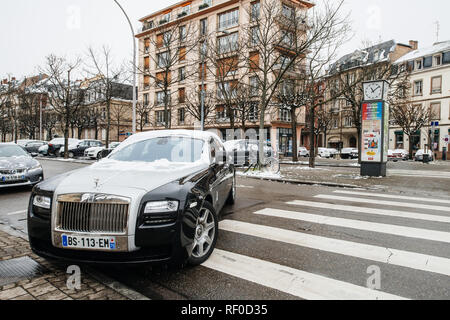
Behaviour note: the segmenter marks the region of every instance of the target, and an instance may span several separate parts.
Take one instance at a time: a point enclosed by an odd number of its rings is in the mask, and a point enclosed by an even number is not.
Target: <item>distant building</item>
[[[415,135],[411,137],[406,136],[398,126],[393,125],[390,129],[390,141],[389,145],[390,149],[405,149],[409,151],[409,139],[413,139],[413,154],[419,149],[424,149],[426,145],[430,145],[434,139],[433,149],[438,159],[442,157],[442,152],[445,145],[443,140],[445,136],[450,135],[450,41],[436,43],[430,47],[421,49],[417,49],[405,55],[396,61],[396,63],[405,65],[410,73],[410,79],[412,87],[412,102],[420,106],[430,107],[436,116],[433,122],[439,122],[438,126],[434,128],[434,132],[432,132],[431,123],[427,125]]]
[[[344,77],[355,78],[367,68],[388,63],[393,63],[401,57],[417,48],[417,41],[410,41],[409,45],[398,43],[393,40],[390,40],[361,50],[357,50],[340,58],[332,65],[328,71],[326,80],[329,86],[334,86],[339,90],[339,79]],[[357,130],[353,113],[344,96],[342,96],[328,103],[327,110],[331,111],[333,119],[330,132],[327,135],[326,140],[323,146],[326,147],[339,149],[344,148],[358,148],[359,144]]]

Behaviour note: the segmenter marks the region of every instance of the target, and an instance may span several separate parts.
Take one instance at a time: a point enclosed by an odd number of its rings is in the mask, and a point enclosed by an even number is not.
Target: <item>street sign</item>
[[[439,126],[439,122],[437,121],[433,122],[431,124],[432,127],[436,127]]]

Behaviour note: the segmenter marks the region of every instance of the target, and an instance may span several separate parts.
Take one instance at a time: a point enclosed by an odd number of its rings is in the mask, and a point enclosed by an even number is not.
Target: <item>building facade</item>
[[[442,158],[443,147],[449,149],[443,139],[450,135],[450,41],[436,43],[431,47],[415,50],[397,60],[397,64],[402,65],[409,71],[409,79],[411,82],[411,102],[419,107],[430,108],[434,116],[432,122],[439,125],[431,127],[431,122],[425,126],[413,136],[409,137],[403,133],[402,129],[395,125],[391,126],[389,144],[390,149],[405,149],[409,151],[409,140],[412,139],[413,150],[413,154],[420,149],[433,149],[437,160]]]
[[[387,68],[401,57],[417,48],[417,42],[411,40],[408,45],[395,42],[393,39],[352,53],[344,56],[337,60],[329,69],[327,75],[327,85],[334,87],[339,92],[342,88],[343,83],[348,84],[355,83],[355,89],[350,94],[355,96],[349,98],[349,92],[331,100],[327,105],[327,109],[330,113],[331,123],[329,131],[326,135],[325,147],[340,149],[343,148],[358,148],[360,143],[358,140],[358,134],[356,125],[354,107],[351,101],[362,101],[362,79],[371,76],[372,70]],[[364,80],[377,80],[368,78]]]
[[[221,93],[217,79],[220,71],[207,68],[202,64],[199,50],[190,50],[183,47],[183,33],[194,26],[195,32],[189,36],[213,39],[217,42],[219,47],[222,42],[227,43],[232,48],[242,35],[246,27],[251,23],[254,16],[260,16],[260,1],[244,0],[195,0],[181,2],[140,19],[143,25],[141,32],[136,36],[139,40],[139,69],[145,71],[140,74],[139,81],[139,103],[145,105],[152,105],[151,110],[144,115],[145,121],[144,131],[165,129],[166,121],[170,121],[170,129],[199,129],[201,125],[199,119],[193,116],[186,108],[187,98],[203,90],[207,92],[212,92],[214,105],[205,124],[205,129],[214,131],[225,140],[232,139],[232,135],[226,134],[231,128],[229,115],[221,102]],[[180,58],[170,71],[172,78],[177,77],[177,82],[170,85],[170,110],[169,119],[165,119],[165,99],[164,94],[158,86],[152,83],[152,79],[159,79],[158,73],[162,72],[158,64],[160,57],[164,57],[164,35],[162,30],[166,30],[171,27],[180,29]],[[269,110],[265,115],[266,139],[272,142],[273,146],[283,154],[288,155],[292,150],[293,132],[291,124],[291,115],[288,111],[278,110]],[[274,4],[282,6],[282,11],[289,15],[298,10],[305,12],[314,5],[308,1],[292,0],[273,0]],[[245,120],[245,128],[253,130],[255,134],[259,136],[260,113],[256,104],[254,109]],[[301,141],[301,132],[304,127],[305,120],[304,113],[298,115],[297,141]],[[249,52],[250,59],[256,64],[259,60],[258,52]],[[243,81],[251,87],[253,82],[250,74],[242,77]],[[189,77],[189,67],[194,65],[195,72]],[[239,133],[240,121],[236,121],[235,130]],[[249,100],[258,99],[249,95]],[[153,75],[148,77],[147,72]],[[233,86],[231,80],[229,86]],[[238,73],[243,71],[234,70]]]

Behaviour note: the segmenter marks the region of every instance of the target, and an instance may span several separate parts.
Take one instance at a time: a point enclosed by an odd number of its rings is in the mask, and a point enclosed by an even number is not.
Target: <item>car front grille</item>
[[[58,199],[57,220],[56,224],[58,231],[90,233],[122,234],[126,234],[127,230],[128,220],[129,202],[125,200],[114,199],[110,197],[100,197],[100,201],[94,199],[81,201],[82,195],[69,197],[73,199],[67,199],[67,196]]]

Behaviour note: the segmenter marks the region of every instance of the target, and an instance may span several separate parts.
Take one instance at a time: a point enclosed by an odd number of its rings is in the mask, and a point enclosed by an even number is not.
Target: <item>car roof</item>
[[[208,141],[212,138],[222,141],[215,133],[205,131],[195,130],[160,130],[158,131],[152,131],[139,133],[131,136],[125,141],[127,144],[149,139],[161,137],[176,136],[184,136],[203,140]]]

